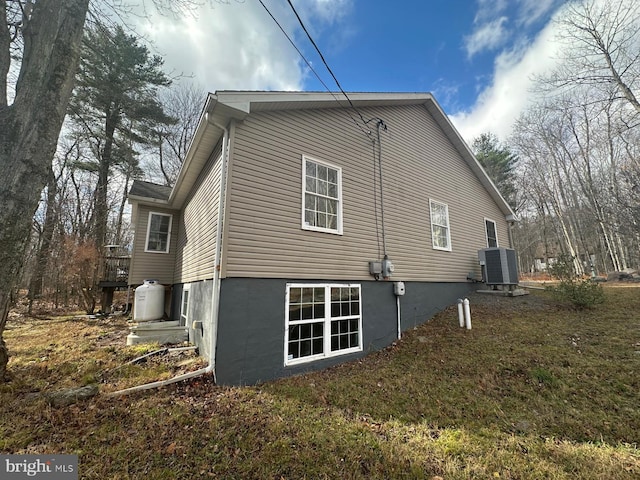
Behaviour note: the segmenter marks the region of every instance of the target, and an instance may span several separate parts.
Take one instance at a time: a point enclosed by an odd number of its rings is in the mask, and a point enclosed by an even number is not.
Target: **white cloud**
[[[507,9],[509,5],[508,0],[478,0],[478,11],[477,11],[473,22],[481,24],[491,20],[500,15],[503,11]]]
[[[482,24],[475,29],[473,33],[464,39],[465,47],[469,59],[477,53],[486,50],[494,50],[502,46],[510,36],[509,32],[504,26],[508,19],[505,15],[498,18]]]
[[[353,0],[313,0],[307,3],[302,3],[303,8],[307,11],[308,15],[312,15],[322,22],[328,24],[333,24],[342,20],[352,11],[353,5]]]
[[[519,25],[530,26],[554,8],[558,2],[558,0],[520,0],[519,11],[517,22]]]
[[[533,84],[532,76],[540,74],[555,66],[556,46],[553,41],[556,27],[554,23],[550,23],[543,29],[532,43],[523,43],[511,50],[502,52],[495,60],[493,81],[478,97],[476,103],[470,110],[457,112],[450,117],[463,137],[470,143],[474,138],[485,132],[491,132],[504,140],[511,134],[514,122],[529,104],[533,97],[532,88]]]
[[[259,2],[247,1],[216,4],[214,8],[200,7],[196,15],[179,18],[152,13],[147,19],[140,19],[137,29],[153,42],[154,48],[165,60],[165,70],[175,75],[193,76],[207,91],[228,89],[239,90],[302,90],[306,68],[298,54]],[[318,27],[341,21],[350,11],[353,0],[315,0],[311,3],[306,3],[304,15]],[[300,45],[300,27],[288,6],[280,2],[264,0],[267,7],[291,37]]]

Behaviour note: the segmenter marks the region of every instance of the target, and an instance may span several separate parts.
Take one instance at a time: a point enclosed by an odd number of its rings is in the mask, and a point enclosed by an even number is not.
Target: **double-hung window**
[[[286,293],[285,344],[285,365],[292,365],[362,350],[362,319],[361,286],[357,284],[288,284]]]
[[[440,250],[451,251],[451,241],[449,221],[448,206],[447,204],[438,202],[430,199],[430,213],[432,237],[432,245],[434,249]]]
[[[169,246],[172,221],[172,215],[168,214],[154,212],[150,212],[149,217],[146,242],[145,245],[145,252],[169,253]]]
[[[304,156],[302,156],[302,229],[329,233],[342,234],[342,213],[341,168]]]
[[[487,247],[491,248],[492,247],[498,247],[497,230],[495,221],[485,218],[485,229],[486,233]]]

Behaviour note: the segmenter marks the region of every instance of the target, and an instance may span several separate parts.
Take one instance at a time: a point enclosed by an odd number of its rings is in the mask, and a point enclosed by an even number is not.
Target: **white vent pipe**
[[[462,328],[465,326],[465,322],[463,308],[463,300],[459,298],[457,301],[458,311],[459,326]]]
[[[463,302],[464,308],[464,313],[466,329],[469,330],[472,328],[471,325],[471,317],[469,303],[469,301],[466,297]]]

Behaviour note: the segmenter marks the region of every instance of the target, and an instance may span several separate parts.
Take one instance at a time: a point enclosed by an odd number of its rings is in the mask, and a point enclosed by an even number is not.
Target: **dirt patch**
[[[480,306],[491,308],[505,312],[521,311],[525,310],[534,311],[557,311],[558,305],[548,293],[538,290],[530,290],[528,295],[516,296],[512,297],[497,293],[481,293],[475,292],[468,296],[471,308],[475,306]]]

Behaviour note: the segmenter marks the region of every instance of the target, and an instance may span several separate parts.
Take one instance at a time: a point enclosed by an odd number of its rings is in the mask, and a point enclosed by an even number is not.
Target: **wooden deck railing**
[[[100,276],[101,282],[118,282],[126,283],[128,280],[131,257],[127,255],[117,255],[113,256],[104,256],[103,270]]]

